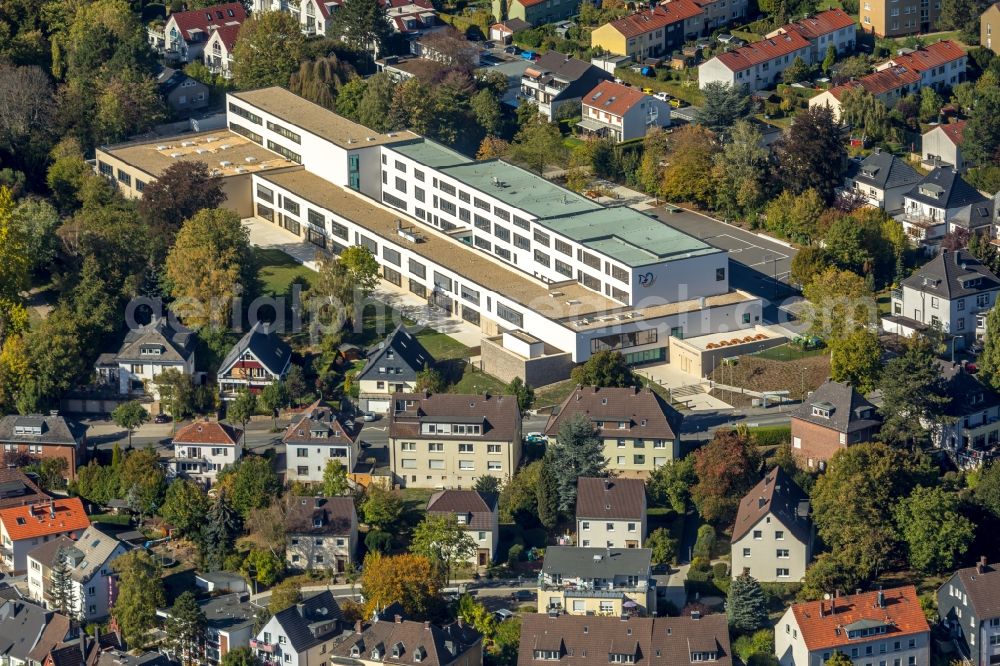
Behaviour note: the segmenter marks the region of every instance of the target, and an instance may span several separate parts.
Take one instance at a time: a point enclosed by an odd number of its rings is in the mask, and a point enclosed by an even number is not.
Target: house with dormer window
[[[156,377],[166,370],[174,369],[189,377],[195,373],[195,340],[193,332],[175,325],[172,317],[156,317],[148,324],[129,330],[117,353],[100,354],[95,369],[102,382],[112,387],[121,395],[150,395],[156,400],[159,396],[155,381]]]
[[[579,477],[577,484],[576,516],[578,545],[584,547],[641,548],[646,537],[647,525],[647,505],[644,480],[632,478],[599,478]]]
[[[952,167],[939,166],[935,168],[903,196],[903,211],[895,217],[902,223],[906,234],[916,242],[931,243],[937,242],[946,234],[961,230],[971,233],[983,233],[990,235],[994,223],[995,209],[994,201],[980,193],[971,185]]]
[[[968,372],[963,364],[936,359],[936,363],[944,383],[943,393],[949,398],[939,422],[925,424],[930,431],[932,443],[947,452],[960,468],[976,468],[994,459],[1000,451],[1000,397],[975,375]]]
[[[792,452],[799,464],[811,469],[824,469],[826,464],[838,450],[859,443],[872,441],[881,426],[881,419],[874,404],[869,401],[850,384],[828,380],[814,391],[791,415]]]
[[[358,520],[352,497],[305,497],[291,496],[287,499],[286,530],[286,561],[289,567],[298,570],[328,570],[341,574],[352,561],[358,545]]]
[[[245,389],[257,394],[266,386],[284,379],[291,365],[291,348],[270,327],[268,323],[258,321],[230,351],[222,363],[218,372],[217,381],[221,395],[224,400],[232,400],[238,391]]]
[[[443,490],[432,495],[427,505],[427,515],[454,516],[458,524],[470,537],[476,545],[475,551],[470,555],[469,562],[475,566],[485,568],[493,562],[499,541],[498,510],[498,497],[494,494],[485,493],[473,490]]]
[[[321,483],[327,462],[332,459],[339,460],[348,473],[353,472],[361,451],[358,437],[360,430],[354,423],[341,420],[334,409],[318,399],[306,408],[295,418],[282,437],[286,450],[286,482]]]
[[[959,569],[937,590],[937,602],[938,614],[944,627],[948,630],[964,661],[972,666],[985,666],[1000,663],[1000,563],[989,564],[986,557],[981,557],[975,566]]]
[[[651,550],[641,548],[621,549],[592,547],[550,546],[546,551],[538,586],[538,612],[562,611],[576,615],[591,615],[621,617],[625,615],[649,615],[655,612],[655,582],[651,574]]]
[[[343,636],[345,628],[340,608],[330,591],[322,591],[307,597],[303,601],[273,615],[250,642],[250,647],[256,657],[267,666],[323,666],[330,663],[330,657]]]
[[[2,445],[3,463],[7,468],[18,468],[40,460],[55,458],[64,460],[66,464],[62,474],[67,481],[75,480],[77,467],[86,463],[86,427],[68,420],[57,413],[44,414],[10,415],[0,418],[0,445]]]
[[[844,187],[846,191],[862,197],[868,206],[882,209],[890,212],[904,209],[903,195],[923,178],[902,159],[888,152],[882,152],[880,148],[875,148],[873,153],[862,160],[854,159],[849,162]]]
[[[241,25],[222,27],[212,32],[205,47],[202,55],[204,63],[212,74],[220,74],[226,79],[232,78],[233,56],[235,45]]]
[[[418,373],[433,365],[435,361],[415,336],[409,333],[401,323],[385,340],[368,352],[367,362],[356,378],[359,388],[359,402],[362,410],[384,414],[390,410],[392,393],[413,391],[416,387]]]
[[[171,13],[164,26],[162,37],[158,34],[150,32],[150,40],[168,59],[183,62],[192,62],[201,59],[203,51],[213,32],[221,28],[241,25],[247,18],[246,10],[240,1],[191,10]]]
[[[995,303],[1000,289],[1000,279],[966,250],[942,250],[937,256],[902,281],[900,288],[893,291],[891,300],[892,314],[882,319],[882,328],[887,332],[910,337],[916,332],[929,328],[934,328],[944,333],[949,345],[959,349],[984,335],[986,315]]]
[[[243,448],[243,430],[230,424],[206,421],[196,421],[181,428],[173,437],[174,456],[170,461],[175,475],[193,479],[209,486],[213,483],[221,470],[228,465],[234,465],[242,458]]]
[[[670,106],[664,102],[644,93],[639,89],[610,81],[603,81],[592,90],[584,95],[582,101],[582,120],[577,123],[577,129],[596,136],[609,138],[616,142],[626,141],[643,137],[650,128],[665,127],[670,125]]]
[[[403,666],[481,666],[483,658],[482,635],[461,619],[443,626],[436,625],[428,621],[420,622],[404,619],[401,609],[396,604],[376,613],[369,622],[357,621],[353,632],[344,636],[334,649],[330,663],[341,664],[351,663],[360,666],[380,666],[384,665]]]

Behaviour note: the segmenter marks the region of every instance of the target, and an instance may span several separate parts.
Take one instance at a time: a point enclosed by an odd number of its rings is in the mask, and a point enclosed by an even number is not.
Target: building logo
[[[652,286],[656,281],[656,276],[651,272],[647,272],[638,276],[639,285],[647,288]]]

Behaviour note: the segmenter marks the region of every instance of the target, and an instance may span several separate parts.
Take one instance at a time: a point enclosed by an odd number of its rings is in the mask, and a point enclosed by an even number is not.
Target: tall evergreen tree
[[[178,596],[171,609],[166,625],[167,644],[172,655],[185,666],[191,666],[204,663],[204,655],[207,625],[207,619],[191,591],[185,591]]]
[[[768,620],[766,601],[760,583],[746,571],[734,579],[731,584],[728,595],[727,614],[730,626],[733,630],[739,633],[748,634],[765,626]]]
[[[549,454],[543,459],[539,473],[538,484],[536,488],[537,516],[543,527],[550,529],[554,528],[558,520],[560,495],[557,478],[553,468],[553,456]]]
[[[563,423],[560,427],[550,460],[552,472],[556,480],[559,498],[559,510],[571,515],[575,511],[577,484],[578,477],[598,477],[607,476],[606,465],[601,441],[596,435],[594,427],[588,417],[582,413],[575,415]]]
[[[345,0],[335,14],[334,20],[328,31],[328,36],[335,39],[342,39],[351,46],[367,51],[379,52],[383,50],[392,33],[385,6],[381,3],[368,0]]]
[[[71,615],[75,604],[73,584],[67,558],[66,548],[59,547],[51,572],[52,594],[52,608],[65,615]]]
[[[775,144],[774,149],[777,158],[779,175],[785,187],[798,195],[809,189],[816,189],[828,203],[833,200],[834,190],[841,185],[847,164],[847,153],[842,138],[842,125],[833,115],[829,107],[817,107],[797,112],[791,125]]]
[[[203,559],[210,570],[220,570],[224,568],[225,560],[233,551],[236,536],[239,532],[241,520],[239,515],[232,507],[225,492],[220,492],[209,511],[203,531]]]
[[[946,394],[939,366],[927,345],[913,344],[904,354],[889,361],[886,366],[879,384],[882,395],[882,404],[880,408],[884,421],[881,431],[881,440],[887,443],[912,445],[925,443],[928,432],[922,423],[932,423],[944,417],[944,410],[952,398]]]

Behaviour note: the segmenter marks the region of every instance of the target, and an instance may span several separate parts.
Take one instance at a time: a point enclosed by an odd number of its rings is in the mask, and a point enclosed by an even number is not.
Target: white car
[[[661,91],[654,94],[655,98],[661,101],[666,102],[671,98],[666,92]]]

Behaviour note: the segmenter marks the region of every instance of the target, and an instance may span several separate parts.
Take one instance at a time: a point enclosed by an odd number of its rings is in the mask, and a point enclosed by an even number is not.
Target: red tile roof
[[[845,91],[851,88],[862,87],[874,96],[881,95],[900,88],[906,85],[918,83],[920,79],[920,74],[906,67],[899,66],[879,71],[830,89],[830,93],[839,101]]]
[[[841,597],[833,601],[815,601],[793,605],[791,609],[805,643],[809,651],[825,650],[849,645],[848,633],[853,623],[864,623],[879,622],[887,625],[885,637],[898,637],[928,632],[930,629],[918,600],[915,587],[907,586],[884,591],[884,608],[877,604],[879,592],[871,592]],[[835,612],[831,612],[831,603],[835,603]]]
[[[961,120],[959,121],[939,126],[940,128],[948,138],[954,145],[961,145],[963,140],[963,135],[966,124],[966,120]]]
[[[205,34],[206,41],[209,31],[228,25],[239,24],[246,20],[246,10],[241,2],[232,2],[194,10],[172,13],[167,20],[174,19],[185,41],[193,41],[193,36],[200,33]]]
[[[584,106],[589,106],[616,116],[623,116],[626,112],[645,98],[646,94],[639,89],[609,81],[603,81],[584,96],[582,102]]]
[[[241,26],[242,25],[234,25],[232,26],[224,26],[219,28],[214,32],[218,34],[219,39],[225,47],[228,52],[232,54]]]
[[[807,39],[813,40],[825,35],[830,34],[847,27],[855,25],[855,20],[841,9],[831,9],[807,18],[784,25],[777,31],[788,32],[795,31]]]
[[[727,52],[717,56],[720,62],[732,71],[742,71],[755,65],[770,61],[776,58],[793,53],[798,50],[810,47],[810,42],[797,32],[793,32],[762,40]]]
[[[667,3],[659,5],[652,9],[636,13],[611,22],[612,26],[626,38],[632,38],[704,13],[702,9],[692,0],[672,0]]]
[[[15,541],[49,535],[85,530],[90,524],[80,498],[69,498],[40,503],[35,505],[0,509],[0,520],[11,540]]]
[[[891,62],[897,65],[906,66],[918,72],[925,71],[956,60],[966,55],[965,51],[952,40],[943,40],[922,48],[893,58]]]
[[[241,429],[231,425],[215,422],[197,421],[184,427],[173,436],[173,443],[236,446],[243,434]]]

